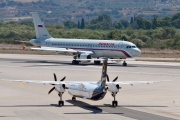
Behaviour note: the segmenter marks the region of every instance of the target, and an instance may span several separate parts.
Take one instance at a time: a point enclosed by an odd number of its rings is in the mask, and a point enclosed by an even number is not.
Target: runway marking
[[[93,69],[94,70],[88,69],[78,69],[74,68],[76,69],[65,68],[63,68],[68,66],[64,66],[60,68],[46,67],[25,67],[28,69],[43,69],[41,68],[46,69],[53,70],[51,69],[56,70],[63,70],[78,71],[84,71],[97,72],[101,71],[101,67],[96,67],[100,70],[95,69],[97,70]],[[136,72],[124,71],[120,71],[110,70],[107,72],[112,73],[121,73],[136,74],[148,75],[152,75],[167,76],[180,76],[180,74],[175,74],[161,73],[156,73],[142,72]],[[0,65],[1,67],[16,68],[21,68],[24,66],[10,66]],[[76,67],[80,67],[78,66],[73,66]],[[84,68],[84,66],[81,67]]]
[[[19,84],[21,85],[19,86],[24,87],[24,84],[22,83]]]

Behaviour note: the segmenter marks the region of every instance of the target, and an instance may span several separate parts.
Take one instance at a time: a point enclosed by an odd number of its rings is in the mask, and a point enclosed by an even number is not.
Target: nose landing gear
[[[127,66],[127,64],[125,60],[124,60],[122,65],[125,66]]]
[[[114,98],[114,101],[112,101],[112,106],[114,107],[118,106],[118,101],[115,100],[116,94],[118,94],[114,92],[111,94]]]
[[[58,94],[60,98],[59,102],[58,103],[59,106],[64,106],[64,101],[62,100],[62,96],[63,92]]]
[[[72,100],[75,101],[76,101],[76,97],[72,97]]]

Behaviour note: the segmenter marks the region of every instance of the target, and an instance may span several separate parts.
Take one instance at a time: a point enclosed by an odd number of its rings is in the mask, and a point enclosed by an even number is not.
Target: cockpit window
[[[132,46],[132,48],[136,48],[136,46]]]
[[[136,48],[136,46],[128,46],[125,48]]]

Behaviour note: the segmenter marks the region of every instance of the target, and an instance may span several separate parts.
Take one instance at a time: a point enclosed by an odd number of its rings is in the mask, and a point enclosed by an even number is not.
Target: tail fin
[[[52,38],[51,37],[48,32],[40,18],[38,14],[39,13],[33,13],[32,15],[35,29],[36,33],[36,38],[46,38],[44,39],[48,38]]]
[[[98,81],[99,86],[103,87],[107,86],[106,85],[107,71],[107,59],[103,60],[102,68],[102,72],[101,79],[102,80]]]

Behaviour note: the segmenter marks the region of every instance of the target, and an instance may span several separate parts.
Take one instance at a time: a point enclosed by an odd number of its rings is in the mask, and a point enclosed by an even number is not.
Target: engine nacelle
[[[83,53],[78,55],[78,59],[83,59],[79,61],[83,62],[90,62],[90,60],[86,60],[87,59],[92,59],[92,56],[89,54]],[[84,58],[85,60],[83,60]]]
[[[107,85],[108,91],[116,93],[120,91],[118,90],[122,88],[118,85],[120,84],[111,83],[113,84],[109,84]]]
[[[59,85],[55,85],[56,91],[59,92],[65,92],[66,87],[65,84],[61,84]]]

